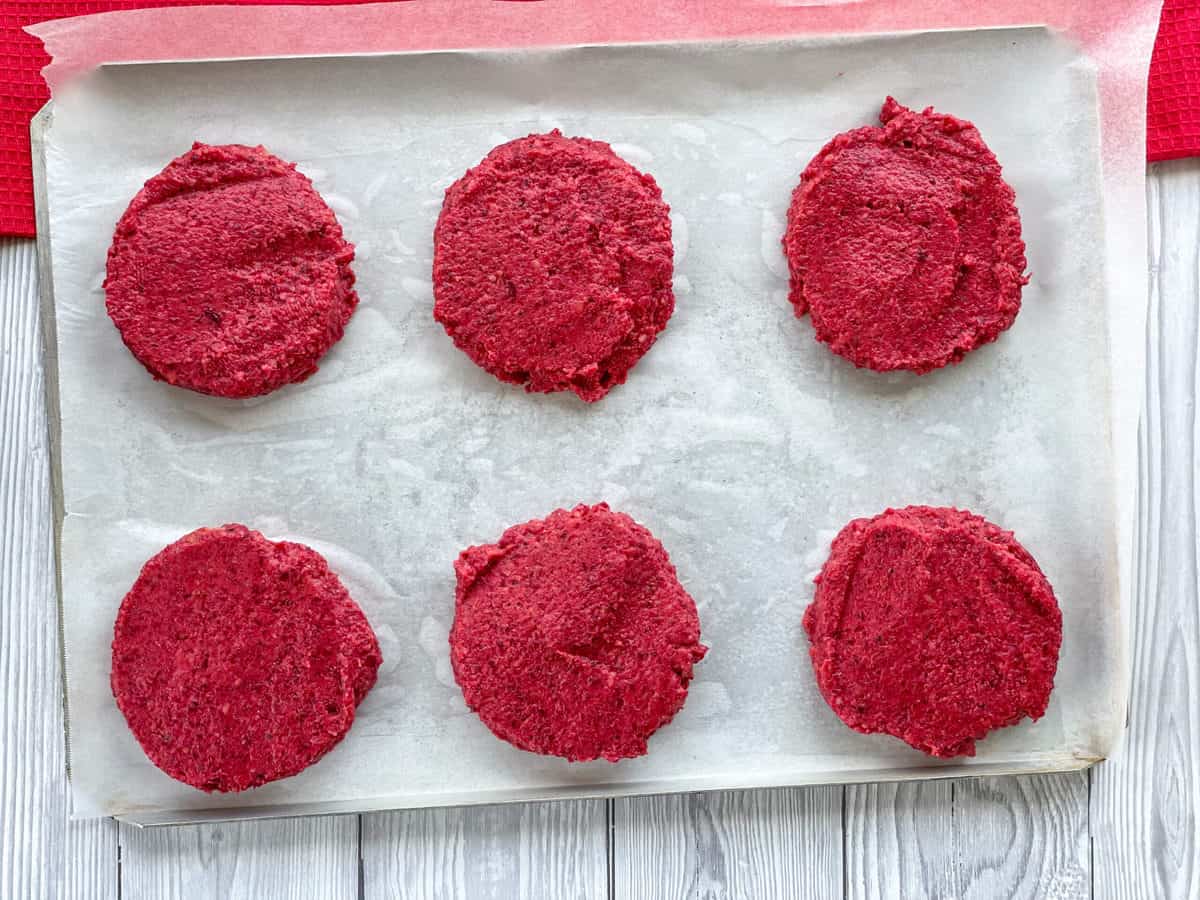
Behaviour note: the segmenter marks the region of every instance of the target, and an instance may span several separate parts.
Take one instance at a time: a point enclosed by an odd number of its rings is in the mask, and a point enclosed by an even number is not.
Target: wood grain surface
[[[655,900],[680,897],[786,898],[839,896],[843,888],[842,787],[730,791],[614,800],[613,897],[623,900]]]
[[[0,897],[130,898],[241,897],[770,898],[1200,898],[1200,611],[1198,607],[1196,457],[1197,352],[1200,292],[1200,160],[1154,166],[1147,184],[1151,226],[1149,365],[1141,453],[1136,602],[1132,611],[1133,684],[1128,734],[1113,759],[1086,773],[1062,776],[699,794],[669,797],[427,811],[141,831],[107,821],[70,823],[64,759],[46,448],[33,244],[19,239],[0,241],[0,393],[0,729]]]
[[[470,897],[474,900],[534,900],[541,897],[590,899],[607,895],[607,854],[606,803],[602,799],[457,809],[419,810],[363,816],[363,897],[372,898]]]
[[[1023,897],[1088,898],[1091,889],[1087,815],[1088,773],[1074,773],[1056,776],[989,778],[897,785],[866,785],[847,788],[846,848],[848,897],[995,898]]]
[[[328,816],[253,822],[143,829],[120,825],[121,861],[120,883],[122,900],[173,900],[177,898],[210,898],[214,900],[300,900],[311,897],[326,900],[353,900],[358,897],[358,816]]]

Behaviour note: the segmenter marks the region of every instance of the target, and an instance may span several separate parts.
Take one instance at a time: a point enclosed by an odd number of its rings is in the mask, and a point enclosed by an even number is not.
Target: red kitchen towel
[[[1153,161],[1200,155],[1200,0],[1165,0],[1149,73],[1147,121],[1147,159]]]
[[[48,60],[38,41],[21,30],[23,26],[40,21],[97,12],[159,6],[188,6],[214,2],[211,0],[0,0],[0,140],[0,235],[33,236],[34,230],[28,123],[49,95],[39,73]],[[1200,154],[1200,0],[1165,0],[1149,79],[1147,157],[1152,161]],[[292,4],[355,3],[369,0],[287,0]],[[273,0],[228,0],[232,3],[267,4]]]

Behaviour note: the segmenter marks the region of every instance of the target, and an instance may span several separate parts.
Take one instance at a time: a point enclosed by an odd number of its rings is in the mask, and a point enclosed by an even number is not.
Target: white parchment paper
[[[45,149],[61,397],[64,521],[61,552],[74,814],[122,814],[147,822],[220,814],[380,808],[557,796],[1074,768],[1107,754],[1123,716],[1109,342],[1141,339],[1108,327],[1094,71],[1063,42],[1039,28],[814,40],[107,67],[58,95]],[[146,760],[112,700],[108,683],[113,618],[144,560],[190,529],[232,520],[323,551],[371,619],[385,655],[380,677],[345,742],[300,776],[239,795],[209,796],[173,781]],[[431,319],[431,236],[444,189],[499,141],[551,128],[604,140],[659,181],[674,216],[677,313],[625,385],[591,407],[570,396],[528,395],[479,371]],[[958,366],[922,377],[859,372],[814,340],[810,322],[793,318],[780,242],[789,195],[806,163],[832,134],[873,121],[888,93],[913,108],[929,105],[976,122],[1016,191],[1033,278],[1014,328]],[[506,526],[576,503],[604,500],[631,514],[662,539],[700,610],[704,641],[711,646],[682,713],[654,737],[643,760],[573,765],[519,751],[495,739],[466,707],[450,673],[446,640],[453,611],[453,559],[466,545],[494,540]],[[1015,531],[1049,575],[1064,612],[1064,641],[1056,690],[1046,717],[990,736],[973,761],[935,762],[893,739],[850,732],[816,692],[800,621],[832,535],[851,518],[910,503],[964,506]],[[104,311],[103,267],[114,224],[142,183],[195,141],[261,143],[309,173],[356,245],[360,310],[312,379],[253,402],[222,401],[154,383],[125,349]]]

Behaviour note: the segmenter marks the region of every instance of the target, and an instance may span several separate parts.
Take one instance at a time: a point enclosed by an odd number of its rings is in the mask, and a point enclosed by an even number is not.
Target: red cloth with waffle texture
[[[1165,0],[1149,72],[1147,121],[1147,157],[1150,162],[1185,157],[1200,154],[1200,0]]]

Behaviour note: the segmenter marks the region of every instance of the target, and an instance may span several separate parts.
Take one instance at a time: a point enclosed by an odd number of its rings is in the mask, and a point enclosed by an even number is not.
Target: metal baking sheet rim
[[[1111,746],[1098,756],[1078,752],[1046,754],[1039,759],[932,767],[848,770],[794,782],[739,776],[736,781],[720,776],[698,778],[663,792],[657,785],[614,783],[600,789],[593,785],[540,791],[501,791],[486,794],[446,792],[432,793],[400,803],[388,797],[350,801],[203,809],[167,813],[127,811],[114,814],[112,818],[139,828],[322,815],[334,815],[425,808],[445,808],[570,799],[574,800],[696,792],[709,790],[773,788],[950,779],[1015,775],[1065,773],[1087,769],[1109,757]],[[54,544],[55,590],[63,700],[66,772],[71,775],[70,719],[66,687],[67,666],[63,628],[61,533],[65,512],[62,487],[60,397],[58,379],[57,339],[47,202],[45,138],[53,116],[54,101],[50,99],[32,119],[30,127],[37,236],[37,258],[44,369]],[[197,60],[148,62],[131,61],[109,64],[117,66],[194,64]],[[1122,645],[1128,648],[1128,627],[1121,636]],[[279,56],[265,59],[313,58],[305,56]],[[360,54],[386,57],[400,54]],[[1128,728],[1128,705],[1126,701],[1125,724]],[[335,57],[354,54],[330,54]]]

